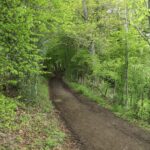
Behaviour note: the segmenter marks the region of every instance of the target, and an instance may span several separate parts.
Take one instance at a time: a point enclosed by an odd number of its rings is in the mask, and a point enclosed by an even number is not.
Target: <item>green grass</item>
[[[90,87],[88,87],[85,85],[83,85],[78,83],[66,81],[66,82],[70,88],[74,89],[77,92],[87,97],[92,101],[96,102],[97,103],[101,106],[106,108],[112,111],[113,113],[122,118],[129,121],[130,122],[135,124],[147,130],[150,130],[150,124],[148,122],[141,119],[138,119],[134,116],[137,115],[132,109],[128,109],[120,105],[112,104],[105,100],[101,97],[97,91],[93,91]]]
[[[42,78],[40,78],[38,84],[38,93],[36,101],[32,105],[17,101],[18,100],[8,98],[2,95],[0,95],[0,129],[0,149],[3,150],[9,150],[13,149],[18,150],[22,149],[29,150],[27,149],[38,150],[50,150],[62,145],[66,136],[64,132],[60,129],[60,123],[57,118],[55,114],[54,115],[53,107],[49,99],[48,85],[46,80]]]
[[[6,130],[6,129],[8,130],[15,127],[12,125],[14,124],[16,116],[16,111],[18,103],[17,101],[10,98],[5,97],[4,95],[0,94],[0,131],[2,130]]]
[[[79,84],[74,82],[67,82],[68,86],[75,90],[77,92],[87,97],[91,100],[98,103],[100,105],[107,108],[110,108],[110,105],[104,100],[102,100],[104,99],[100,97],[102,96],[100,96],[95,92],[91,89],[87,87],[84,85]]]

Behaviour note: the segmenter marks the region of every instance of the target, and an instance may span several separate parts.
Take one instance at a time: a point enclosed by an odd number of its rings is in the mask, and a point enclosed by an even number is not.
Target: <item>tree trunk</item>
[[[130,107],[134,106],[133,105],[133,94],[131,93],[130,103]]]
[[[113,92],[113,100],[115,98],[116,94],[116,80],[114,85]]]
[[[83,12],[85,22],[88,22],[88,14],[87,1],[86,0],[82,0]],[[89,52],[93,55],[95,54],[95,44],[93,39],[92,38],[90,44],[89,48]]]
[[[88,12],[86,0],[82,0],[83,11],[85,23],[86,22],[88,21]]]
[[[150,0],[148,0],[148,4],[149,14],[148,18],[149,22],[149,29],[150,27]]]
[[[125,38],[126,42],[125,43],[125,88],[124,86],[125,90],[125,103],[127,107],[128,105],[128,56],[129,58],[128,49],[128,13],[127,0],[125,0],[125,33],[126,31]]]
[[[92,55],[95,55],[95,45],[94,41],[91,41],[90,47],[89,50]]]
[[[144,92],[142,92],[141,97],[142,102],[141,103],[141,107],[143,107],[144,103]]]

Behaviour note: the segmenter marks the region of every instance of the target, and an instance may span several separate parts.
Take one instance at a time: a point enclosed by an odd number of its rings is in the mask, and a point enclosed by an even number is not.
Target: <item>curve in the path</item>
[[[92,102],[89,102],[78,97],[71,92],[68,88],[64,87],[63,83],[57,80],[52,80],[50,83],[52,97],[53,101],[56,106],[56,108],[60,111],[61,115],[66,122],[67,125],[75,136],[76,136],[82,145],[82,149],[87,150],[150,150],[150,133],[143,130],[130,124],[127,122],[117,117],[109,111],[106,109],[102,108],[96,104]]]

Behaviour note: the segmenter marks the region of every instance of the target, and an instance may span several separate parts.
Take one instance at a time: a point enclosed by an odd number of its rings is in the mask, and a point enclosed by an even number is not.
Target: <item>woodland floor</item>
[[[62,82],[58,80],[54,79],[50,81],[50,91],[52,100],[60,114],[63,120],[65,121],[66,125],[71,132],[74,137],[78,142],[81,148],[79,149],[88,150],[150,150],[150,133],[139,128],[127,122],[120,118],[116,117],[113,113],[108,110],[97,105],[96,103],[88,101],[88,99],[74,92],[70,89]]]

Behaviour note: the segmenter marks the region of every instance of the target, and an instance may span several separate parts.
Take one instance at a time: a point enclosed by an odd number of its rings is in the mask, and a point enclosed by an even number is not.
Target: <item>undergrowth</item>
[[[0,150],[30,150],[28,149],[35,150],[50,150],[55,148],[59,146],[64,143],[63,142],[65,137],[66,136],[64,132],[62,132],[59,126],[59,122],[56,118],[55,113],[54,115],[52,104],[50,103],[48,90],[48,86],[45,80],[44,79],[40,79],[38,83],[38,93],[36,102],[34,102],[34,105],[26,104],[15,99],[8,98],[1,94],[0,97]]]
[[[106,108],[110,110],[118,116],[124,119],[130,121],[128,122],[134,123],[141,127],[145,129],[150,130],[150,125],[147,121],[142,118],[143,116],[142,117],[139,110],[139,114],[134,114],[137,112],[135,112],[131,109],[129,109],[120,105],[114,104],[112,102],[112,104],[102,98],[97,91],[92,90],[91,88],[86,86],[87,85],[79,84],[80,83],[66,81],[66,82],[70,88],[74,89],[76,92],[81,94],[87,97],[91,100],[97,103],[101,106]],[[144,114],[146,119],[148,119],[149,115],[148,113],[146,114]],[[138,115],[139,116],[138,118],[134,117]],[[140,117],[141,115],[141,119]]]
[[[69,87],[73,88],[76,92],[82,94],[87,97],[91,100],[98,103],[99,104],[104,107],[110,108],[110,105],[105,101],[95,92],[84,85],[73,82],[68,82],[66,83],[70,86]]]

